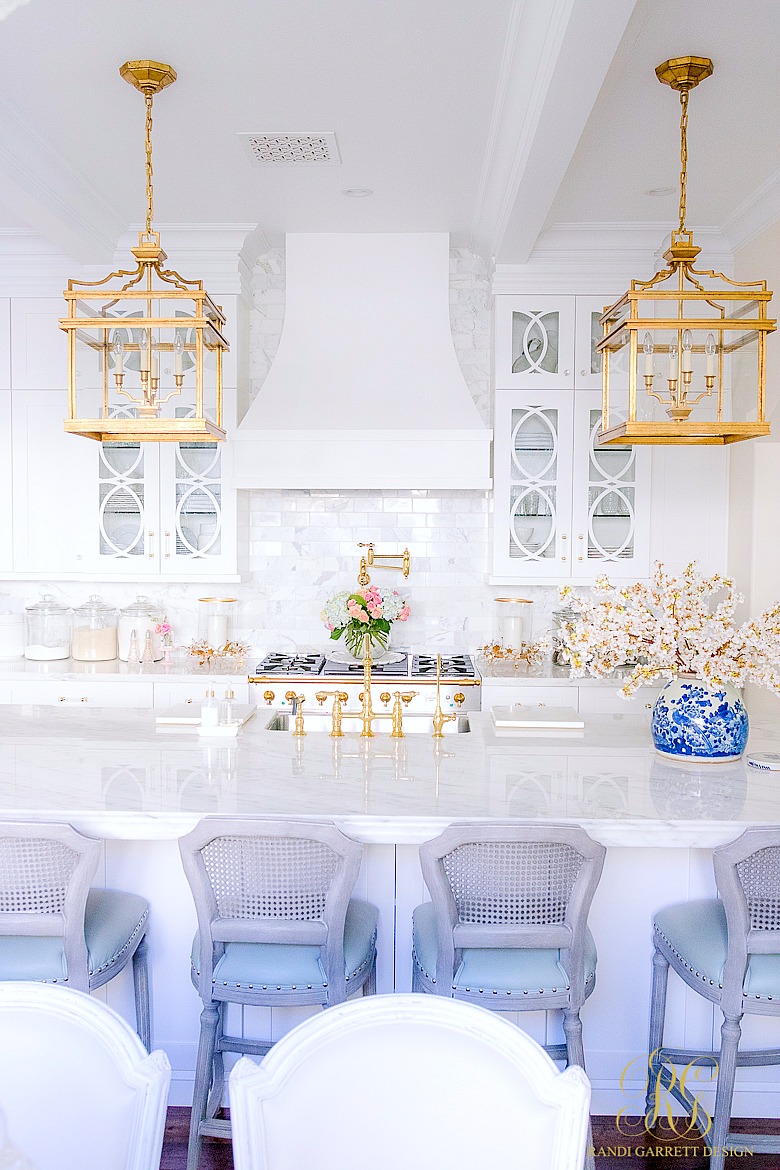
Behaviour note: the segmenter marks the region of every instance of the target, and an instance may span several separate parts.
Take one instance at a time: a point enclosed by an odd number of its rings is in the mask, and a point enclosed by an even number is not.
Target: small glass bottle
[[[219,714],[219,723],[223,725],[234,723],[234,716],[235,696],[232,688],[226,691],[224,696],[220,703]]]
[[[219,707],[215,697],[215,693],[214,689],[209,688],[206,692],[204,700],[201,705],[200,718],[201,727],[214,727],[219,725]]]

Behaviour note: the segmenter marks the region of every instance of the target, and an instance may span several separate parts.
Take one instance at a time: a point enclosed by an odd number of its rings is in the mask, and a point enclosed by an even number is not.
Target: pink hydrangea
[[[407,621],[410,615],[410,607],[408,603],[403,606],[398,615],[397,621],[398,620],[403,622]]]

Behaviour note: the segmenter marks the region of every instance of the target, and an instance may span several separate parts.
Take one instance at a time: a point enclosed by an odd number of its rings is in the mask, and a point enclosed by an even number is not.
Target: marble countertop
[[[780,774],[752,770],[744,760],[734,764],[674,764],[654,752],[644,715],[586,715],[584,733],[540,738],[496,737],[488,715],[470,714],[472,732],[435,742],[426,733],[395,741],[383,733],[368,741],[351,734],[338,741],[311,731],[303,741],[265,728],[271,713],[262,708],[235,738],[204,738],[189,729],[156,728],[153,711],[115,709],[71,710],[26,705],[0,707],[0,809],[7,818],[66,819],[87,833],[124,839],[170,839],[190,830],[201,816],[211,813],[332,817],[354,836],[366,842],[417,843],[434,835],[452,819],[511,817],[578,822],[607,846],[677,846],[709,848],[732,838],[747,824],[780,824]],[[780,751],[780,732],[757,724],[751,730],[750,749]]]
[[[171,664],[165,664],[161,661],[147,664],[130,664],[117,659],[103,662],[85,662],[66,659],[47,661],[35,661],[20,659],[0,661],[0,682],[28,682],[44,680],[59,682],[99,679],[110,683],[141,680],[152,681],[191,682],[194,678],[207,680],[214,678],[246,682],[248,677],[247,663],[242,669],[229,672],[224,670],[214,671],[199,667],[184,653],[175,658]]]

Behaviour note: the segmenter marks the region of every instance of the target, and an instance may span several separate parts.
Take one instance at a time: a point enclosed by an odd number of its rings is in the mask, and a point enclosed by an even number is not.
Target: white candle
[[[157,356],[152,357],[151,366],[151,377],[157,379],[159,376],[159,362]]]
[[[652,337],[650,333],[646,332],[644,336],[643,346],[643,350],[645,357],[644,372],[646,377],[652,377],[654,372],[653,367],[653,363],[654,347]]]
[[[140,346],[140,370],[143,372],[149,372],[149,352],[147,343]]]
[[[221,614],[214,614],[209,616],[207,628],[207,640],[212,649],[221,648],[227,643],[228,637],[228,616]]]
[[[706,359],[706,376],[711,377],[715,376],[715,367],[716,345],[714,337],[711,332],[707,337],[705,345]]]
[[[692,335],[690,330],[685,330],[683,334],[682,361],[682,371],[686,373],[691,373],[693,368],[692,359]]]
[[[500,617],[499,628],[501,641],[505,647],[517,649],[522,645],[523,639],[523,628],[524,624],[522,616],[513,614],[507,614]]]
[[[183,356],[184,346],[181,337],[178,336],[174,344],[174,371],[175,375],[179,376],[183,375]]]
[[[672,342],[669,347],[669,380],[674,381],[678,381],[678,347],[676,342]]]

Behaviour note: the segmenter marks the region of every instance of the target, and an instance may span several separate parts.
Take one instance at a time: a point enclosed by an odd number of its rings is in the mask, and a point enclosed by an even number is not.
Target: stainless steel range
[[[349,695],[344,707],[345,715],[359,711],[363,686],[363,667],[361,662],[347,663],[328,658],[323,654],[289,655],[273,653],[265,656],[248,680],[256,686],[256,703],[273,708],[290,708],[295,695],[305,695],[308,711],[321,709],[330,710],[331,698],[325,694],[337,688]],[[404,694],[416,692],[404,709],[412,713],[432,713],[436,703],[436,653],[392,654],[378,659],[372,666],[372,701],[375,711],[390,710],[392,703],[392,691],[401,689]],[[480,707],[479,687],[481,680],[471,657],[465,654],[443,654],[441,670],[441,703],[444,710],[478,711]]]

